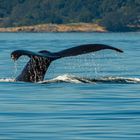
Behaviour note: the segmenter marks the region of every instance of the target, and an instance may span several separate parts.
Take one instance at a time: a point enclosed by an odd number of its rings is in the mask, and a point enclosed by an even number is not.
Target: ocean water
[[[140,33],[131,33],[0,33],[0,139],[3,140],[80,140],[140,140]],[[14,79],[21,71],[29,59],[28,57],[21,57],[16,63],[11,60],[10,55],[11,52],[17,49],[22,49],[34,51],[48,50],[53,52],[83,44],[87,44],[89,43],[101,43],[110,45],[122,49],[125,53],[118,53],[111,50],[104,50],[89,54],[74,57],[64,58],[53,62],[49,68],[44,81],[37,83],[14,82]]]

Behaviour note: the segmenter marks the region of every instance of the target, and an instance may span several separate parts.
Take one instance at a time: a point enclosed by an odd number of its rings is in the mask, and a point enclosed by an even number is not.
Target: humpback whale
[[[11,53],[11,58],[15,61],[19,59],[20,57],[24,55],[29,57],[30,59],[29,61],[23,69],[21,73],[16,77],[16,81],[32,82],[36,82],[43,81],[45,75],[48,68],[52,61],[65,57],[75,56],[89,53],[106,49],[110,49],[121,53],[123,52],[122,50],[108,45],[100,44],[83,44],[85,45],[81,45],[67,49],[57,52],[50,52],[46,50],[43,50],[38,52],[34,52],[25,50],[16,50]]]

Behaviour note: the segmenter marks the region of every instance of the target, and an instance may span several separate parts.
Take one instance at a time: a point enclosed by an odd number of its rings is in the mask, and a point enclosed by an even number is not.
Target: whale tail
[[[120,52],[122,53],[123,51],[119,49],[108,45],[100,44],[84,44],[86,45],[82,45],[75,47],[67,49],[57,52],[54,53],[44,50],[41,51],[36,53],[31,51],[23,50],[17,50],[12,52],[11,55],[12,59],[14,60],[18,60],[22,55],[26,55],[26,56],[30,57],[30,60],[24,68],[20,75],[15,79],[18,81],[35,82],[42,81],[44,78],[46,72],[51,62],[57,59],[59,59],[65,57],[75,56],[85,54],[102,50],[107,49],[116,50],[114,51]]]

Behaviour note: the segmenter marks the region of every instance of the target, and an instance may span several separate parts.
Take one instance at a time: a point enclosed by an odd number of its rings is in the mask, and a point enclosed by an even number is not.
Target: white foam
[[[76,83],[123,83],[121,84],[125,83],[123,84],[136,83],[140,83],[140,78],[136,78],[122,77],[105,77],[95,78],[97,79],[93,78],[94,79],[90,78],[87,78],[75,76],[66,74],[58,76],[57,77],[49,80],[46,80],[38,83],[52,83],[61,82]]]
[[[140,83],[140,78],[123,77],[107,77],[91,78],[86,78],[72,75],[64,74],[65,75],[60,75],[52,79],[48,80],[45,80],[37,83],[45,84],[46,83],[59,83],[63,82],[68,83],[92,83],[96,84],[94,83],[114,83],[127,84],[131,83],[133,84]],[[13,78],[0,78],[0,82],[15,82],[15,79]]]
[[[64,75],[56,76],[58,77],[48,80],[46,80],[38,83],[49,83],[58,82],[62,82],[75,83],[83,83],[77,79],[73,76],[65,74]]]
[[[9,78],[2,78],[1,77],[0,82],[15,82],[15,79]]]
[[[122,77],[105,77],[98,79],[100,80],[108,82],[122,83],[140,83],[140,78],[136,78]]]

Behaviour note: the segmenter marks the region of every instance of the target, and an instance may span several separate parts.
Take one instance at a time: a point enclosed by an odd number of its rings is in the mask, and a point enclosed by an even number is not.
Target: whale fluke
[[[80,45],[76,47],[71,48],[63,50],[58,52],[52,53],[48,51],[44,50],[39,52],[35,52],[26,50],[16,50],[11,53],[11,57],[13,60],[17,60],[19,58],[24,55],[30,57],[30,58],[35,56],[38,57],[42,57],[47,58],[56,59],[64,57],[74,56],[84,54],[93,52],[105,49],[109,49],[114,50],[121,53],[123,52],[122,50],[108,45],[100,44],[87,44],[83,45]]]
[[[63,50],[58,52],[54,52],[54,53],[44,50],[38,52],[34,52],[25,50],[17,50],[12,52],[11,54],[11,58],[16,61],[17,60],[22,56],[24,55],[30,57],[30,59],[28,63],[26,65],[21,73],[16,79],[17,81],[34,82],[42,81],[44,78],[46,72],[51,62],[57,59],[59,59],[65,57],[75,56],[89,53],[102,50],[107,49],[113,50],[121,53],[123,52],[122,50],[108,45],[100,44],[84,44],[86,45],[81,45],[71,48]]]

